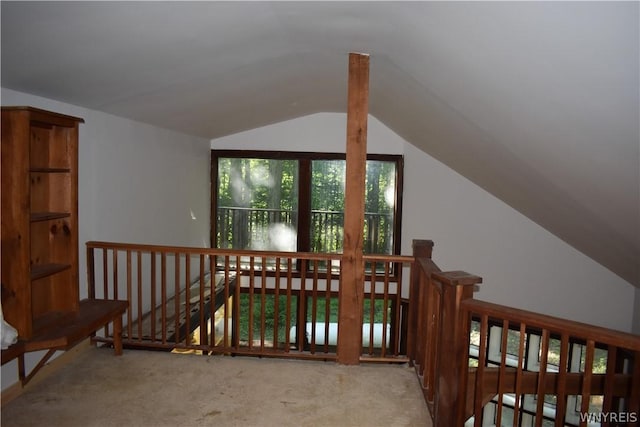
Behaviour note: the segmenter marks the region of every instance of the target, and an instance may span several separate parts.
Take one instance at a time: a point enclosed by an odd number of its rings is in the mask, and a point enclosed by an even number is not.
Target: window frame
[[[298,178],[298,205],[297,252],[311,252],[311,234],[310,230],[311,210],[311,196],[312,160],[346,160],[346,153],[325,153],[286,151],[252,150],[211,149],[211,174],[210,178],[211,188],[210,235],[210,247],[216,248],[217,221],[216,221],[218,194],[218,158],[237,158],[250,159],[255,158],[281,160],[297,160],[299,165]],[[396,191],[393,212],[394,223],[393,228],[393,255],[399,255],[401,251],[402,210],[404,159],[403,155],[385,154],[367,154],[367,160],[378,161],[394,162],[396,166]]]

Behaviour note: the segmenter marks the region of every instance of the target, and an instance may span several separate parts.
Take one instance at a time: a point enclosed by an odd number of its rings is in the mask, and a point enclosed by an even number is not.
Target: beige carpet
[[[315,426],[426,426],[432,425],[413,369],[405,366],[383,365],[340,366],[332,362],[320,362],[232,357],[184,355],[156,352],[125,350],[123,357],[115,357],[111,350],[91,348],[81,354],[69,364],[3,407],[1,416],[2,427],[19,426]]]

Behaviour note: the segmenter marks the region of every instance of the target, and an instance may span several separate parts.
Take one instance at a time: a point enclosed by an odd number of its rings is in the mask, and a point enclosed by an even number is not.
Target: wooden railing
[[[414,241],[415,266],[411,280],[411,307],[408,331],[408,353],[422,385],[425,398],[436,426],[491,426],[496,425],[535,426],[552,425],[556,426],[615,425],[640,425],[640,336],[629,334],[472,299],[473,293],[482,278],[462,272],[442,272],[431,259],[433,243],[429,241]]]
[[[640,413],[640,337],[612,330],[476,300],[468,299],[461,303],[461,312],[469,331],[471,349],[477,348],[476,367],[468,371],[467,386],[474,393],[467,393],[464,411],[465,416],[474,415],[474,426],[484,425],[483,419],[489,418],[498,425],[511,419],[521,425],[524,420],[540,426],[546,420],[553,420],[555,426],[580,425],[596,421],[609,425],[638,425]]]
[[[146,348],[219,354],[236,354],[333,360],[337,356],[338,318],[338,295],[342,286],[339,254],[327,254],[225,250],[97,242],[87,242],[89,296],[127,299],[130,307],[123,320],[123,346],[131,348]],[[369,267],[364,286],[362,361],[406,362],[406,330],[408,311],[408,290],[402,291],[403,268],[411,268],[413,258],[397,256],[366,256],[365,262]],[[110,343],[113,339],[112,332],[107,328],[95,341]]]
[[[414,256],[364,256],[367,269],[363,292],[362,344],[360,361],[387,362],[409,362],[414,365],[435,426],[492,425],[534,426],[582,426],[599,420],[604,425],[638,425],[640,410],[640,337],[472,299],[482,278],[460,271],[442,272],[432,260],[432,241],[414,241]],[[123,319],[123,345],[127,347],[220,354],[230,354],[329,360],[337,360],[339,327],[338,300],[343,285],[340,255],[330,254],[245,251],[91,242],[87,243],[89,298],[127,299],[130,307]],[[113,343],[113,335],[107,327],[95,341]],[[403,273],[409,267],[409,281],[403,287]]]

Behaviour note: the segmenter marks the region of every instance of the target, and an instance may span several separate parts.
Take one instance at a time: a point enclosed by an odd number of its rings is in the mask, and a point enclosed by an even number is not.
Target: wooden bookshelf
[[[26,352],[45,349],[65,349],[93,333],[99,328],[113,321],[121,324],[121,317],[127,306],[127,301],[89,300],[79,301],[78,255],[78,141],[79,125],[84,119],[28,107],[2,107],[1,171],[2,183],[2,258],[1,265],[2,303],[5,320],[17,329],[20,342],[1,353],[3,363]]]

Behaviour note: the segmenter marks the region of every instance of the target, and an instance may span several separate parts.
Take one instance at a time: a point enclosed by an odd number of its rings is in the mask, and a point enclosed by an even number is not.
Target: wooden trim
[[[30,122],[35,123],[41,123],[48,127],[52,125],[63,127],[72,128],[77,127],[79,123],[84,123],[84,119],[72,116],[27,106],[11,106],[9,107],[2,107],[2,111],[19,111],[28,113],[30,118]]]
[[[346,160],[346,153],[324,152],[310,152],[288,151],[254,150],[211,149],[211,158],[254,158],[265,159],[288,160]],[[367,153],[367,160],[392,161],[396,162],[403,159],[402,154],[385,154]]]
[[[474,314],[486,314],[491,318],[508,320],[514,324],[525,323],[528,329],[535,329],[539,330],[548,329],[557,335],[567,331],[571,337],[579,338],[585,341],[592,340],[596,342],[635,351],[640,351],[640,336],[623,332],[578,322],[501,305],[473,299],[474,300],[466,300],[463,304],[464,309]]]
[[[310,230],[311,222],[311,209],[312,205],[311,198],[311,192],[312,168],[310,159],[304,158],[299,161],[298,178],[298,212],[297,235],[297,250],[305,252],[309,252],[311,248],[311,234]],[[298,261],[297,270],[302,270]],[[302,215],[300,213],[309,213]]]

